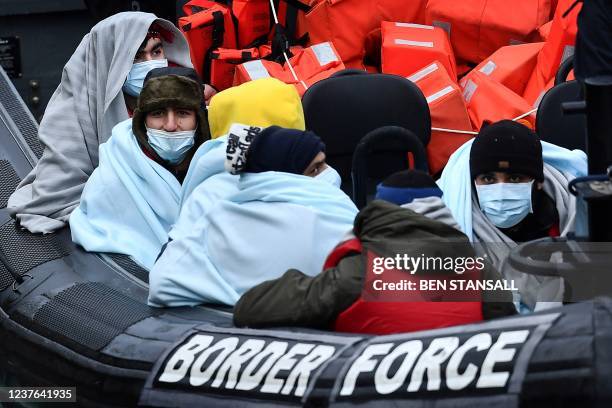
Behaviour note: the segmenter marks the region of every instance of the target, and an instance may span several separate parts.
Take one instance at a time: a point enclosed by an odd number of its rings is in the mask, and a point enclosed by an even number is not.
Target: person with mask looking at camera
[[[71,213],[70,224],[73,241],[88,251],[120,253],[129,255],[144,268],[151,268],[162,246],[168,239],[168,232],[178,216],[181,186],[193,154],[202,143],[209,138],[207,118],[200,108],[203,103],[202,85],[193,69],[178,67],[156,68],[148,74],[137,102],[133,117],[116,125],[109,140],[100,146],[100,164],[89,179],[84,189],[79,206]]]
[[[149,305],[158,307],[167,306],[192,306],[204,303],[219,303],[232,306],[246,290],[264,281],[277,278],[290,268],[298,268],[308,275],[315,275],[320,271],[327,255],[351,228],[357,209],[348,196],[338,188],[339,176],[325,164],[325,147],[320,138],[311,132],[273,126],[266,128],[233,124],[228,133],[225,167],[229,172],[240,175],[236,192],[210,205],[200,217],[194,219],[187,210],[179,215],[195,221],[189,229],[182,229],[165,247],[150,274]]]
[[[572,151],[540,140],[535,132],[523,125],[509,120],[503,120],[484,127],[474,139],[466,143],[453,154],[438,183],[444,194],[443,201],[451,211],[463,232],[485,252],[494,266],[508,278],[514,279],[518,286],[522,304],[530,310],[534,309],[537,301],[550,301],[558,299],[563,290],[558,279],[538,277],[510,270],[505,261],[510,250],[519,243],[546,237],[564,236],[574,230],[576,214],[576,199],[569,193],[568,182],[587,173],[586,154],[578,149]]]
[[[135,107],[135,102],[146,75],[153,68],[174,65],[191,68],[188,44],[180,32],[171,22],[158,18],[153,14],[137,12],[124,12],[112,16],[96,24],[83,39],[63,69],[61,82],[50,100],[38,130],[38,135],[44,151],[36,166],[24,179],[9,200],[7,208],[20,226],[34,233],[48,233],[63,227],[68,220],[70,214],[77,206],[86,181],[98,165],[99,159],[98,151],[101,144],[107,141],[114,126],[130,117]]]

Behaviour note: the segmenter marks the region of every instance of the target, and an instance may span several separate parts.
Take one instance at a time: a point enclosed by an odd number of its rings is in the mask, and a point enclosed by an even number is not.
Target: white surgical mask
[[[161,59],[157,60],[150,60],[133,64],[129,72],[123,87],[124,92],[137,98],[142,90],[145,77],[152,69],[167,67],[168,63],[167,59]]]
[[[500,228],[508,228],[516,225],[524,219],[529,213],[533,212],[531,198],[533,181],[525,183],[500,183],[485,185],[476,185],[477,194],[481,210],[494,225]]]
[[[180,163],[194,144],[195,140],[195,130],[180,131],[174,132],[169,132],[162,130],[153,129],[146,127],[149,145],[153,148],[160,157],[169,163],[173,165]]]
[[[341,184],[341,178],[337,171],[331,166],[327,165],[326,169],[321,172],[314,177],[315,179],[327,182],[339,188],[340,188]]]

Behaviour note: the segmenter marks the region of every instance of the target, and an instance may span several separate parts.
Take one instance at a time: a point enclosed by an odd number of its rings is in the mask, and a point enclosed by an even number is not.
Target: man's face
[[[486,172],[488,173],[483,173],[477,176],[474,180],[475,185],[487,185],[501,183],[528,183],[534,180],[534,177],[529,176],[521,173],[491,172]],[[536,190],[541,190],[543,187],[543,183],[538,182],[533,184]]]
[[[195,130],[197,123],[197,119],[196,112],[191,109],[176,108],[172,107],[167,107],[167,108],[154,111],[147,113],[145,120],[146,126],[152,129],[163,130],[169,132],[173,132],[191,130]]]
[[[326,156],[324,152],[319,152],[312,161],[306,169],[303,174],[310,177],[315,177],[328,167],[325,162]]]
[[[159,60],[165,58],[162,42],[160,38],[150,37],[145,45],[140,47],[135,55],[133,63],[137,63],[152,60]]]
[[[474,180],[476,185],[485,185],[501,183],[526,183],[531,182],[535,178],[519,173],[493,172],[489,172],[478,175]]]

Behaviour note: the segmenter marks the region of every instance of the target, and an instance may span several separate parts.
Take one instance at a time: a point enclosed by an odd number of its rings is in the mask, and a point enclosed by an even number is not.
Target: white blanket
[[[44,153],[36,166],[22,182],[17,190],[9,199],[8,210],[26,228],[32,232],[48,233],[64,226],[70,214],[77,206],[86,181],[98,165],[98,147],[110,137],[112,128],[129,116],[121,89],[133,62],[134,57],[151,24],[155,22],[166,28],[174,37],[171,44],[163,41],[164,50],[168,60],[182,66],[191,67],[187,41],[173,24],[150,13],[124,12],[110,17],[97,24],[83,39],[63,70],[61,82],[49,102],[39,128],[39,139],[45,147]]]
[[[168,240],[168,232],[178,216],[181,186],[175,176],[143,153],[131,129],[131,118],[116,125],[110,139],[100,146],[100,163],[89,179],[83,192],[79,206],[71,213],[70,224],[73,241],[89,251],[121,253],[129,255],[145,268],[151,269],[162,247]]]
[[[153,306],[181,306],[205,303],[221,303],[233,305],[245,291],[266,280],[278,278],[288,269],[295,268],[311,276],[319,273],[328,254],[352,228],[357,209],[349,198],[339,189],[326,182],[304,176],[277,172],[242,174],[238,185],[238,192],[204,209],[204,213],[190,229],[182,229],[180,234],[172,234],[174,240],[170,242],[150,273],[149,304]],[[195,219],[188,213],[182,212],[180,216]],[[195,190],[189,199],[198,200]]]

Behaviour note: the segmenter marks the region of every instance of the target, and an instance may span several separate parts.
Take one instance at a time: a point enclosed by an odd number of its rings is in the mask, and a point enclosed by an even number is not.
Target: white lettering
[[[381,394],[389,394],[394,392],[401,387],[404,383],[411,369],[423,348],[422,341],[418,340],[413,340],[402,343],[391,352],[391,353],[384,357],[377,369],[375,375],[374,380],[376,391]],[[400,366],[393,377],[389,378],[388,373],[394,361],[400,356],[406,354]]]
[[[170,383],[179,381],[186,375],[187,371],[195,359],[195,355],[210,345],[213,339],[213,336],[200,335],[195,335],[185,344],[176,350],[166,365],[158,381]]]
[[[228,358],[219,369],[215,378],[215,379],[210,386],[216,388],[220,386],[229,371],[228,379],[225,388],[228,389],[232,389],[236,386],[238,374],[241,367],[244,363],[257,353],[261,351],[265,345],[265,341],[260,339],[248,339],[234,352]]]
[[[376,366],[377,361],[370,359],[375,356],[387,354],[393,346],[393,343],[385,343],[381,344],[377,344],[368,346],[351,366],[345,377],[344,383],[340,392],[341,396],[351,395],[353,393],[359,374],[364,372],[373,371]]]
[[[193,386],[200,386],[206,383],[211,377],[214,372],[218,367],[237,346],[239,339],[236,337],[228,337],[219,341],[212,346],[203,351],[193,364],[190,373],[190,384]],[[206,361],[215,351],[220,351],[214,361],[208,365],[205,365]]]
[[[253,358],[244,370],[235,389],[240,390],[251,390],[257,387],[261,382],[264,376],[269,370],[272,365],[284,354],[288,346],[287,342],[273,341],[261,352]],[[263,359],[268,356],[269,357],[254,374],[254,372],[257,368]]]
[[[454,352],[449,361],[446,371],[446,382],[449,389],[454,390],[460,390],[468,386],[476,377],[478,371],[478,367],[470,362],[463,373],[463,374],[458,373],[461,362],[468,350],[474,348],[478,351],[482,351],[489,348],[492,343],[492,339],[490,333],[480,333],[470,338]]]
[[[427,391],[439,390],[441,385],[440,372],[440,366],[453,352],[459,346],[459,339],[456,337],[444,337],[434,339],[420,357],[413,371],[408,388],[408,392],[415,392],[420,389],[425,372],[427,372]]]
[[[297,386],[294,394],[299,397],[303,396],[307,387],[310,374],[333,355],[335,351],[335,347],[327,345],[319,345],[314,348],[311,353],[302,359],[294,368],[289,375],[281,392],[282,395],[289,395],[297,379]]]
[[[279,359],[267,375],[265,382],[260,391],[263,393],[279,393],[285,381],[276,377],[279,371],[292,369],[297,360],[293,357],[297,355],[304,355],[309,353],[313,349],[314,345],[312,344],[297,343],[288,352]]]
[[[483,388],[504,387],[509,377],[509,371],[499,372],[492,372],[496,363],[511,362],[517,349],[505,349],[504,347],[511,344],[520,344],[525,342],[529,334],[529,330],[520,330],[518,331],[502,332],[495,343],[490,349],[482,365],[481,374],[476,385],[477,388]]]

